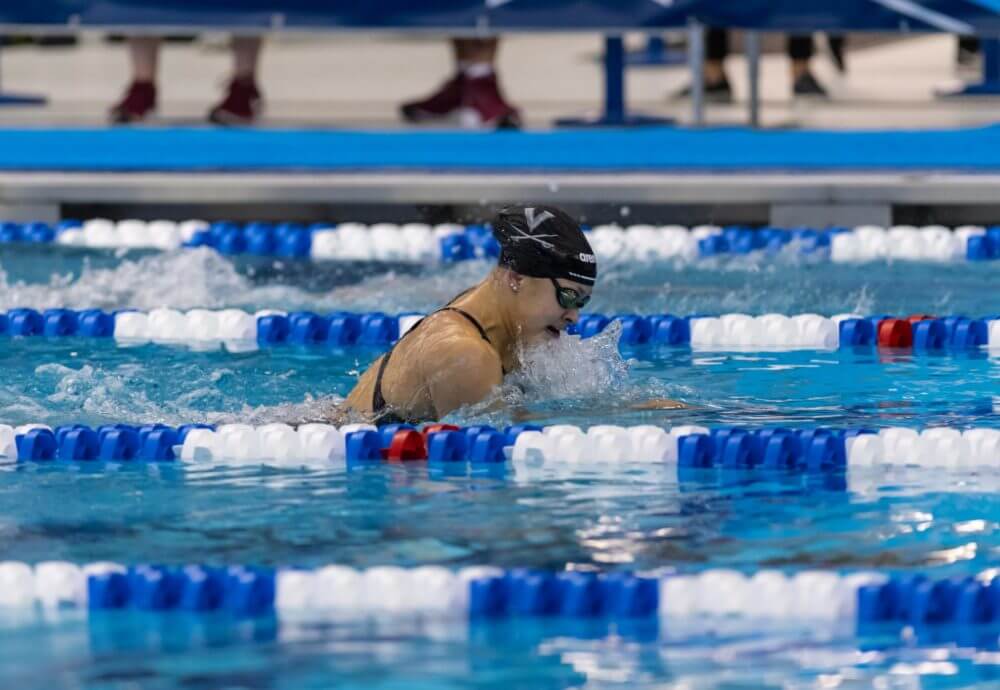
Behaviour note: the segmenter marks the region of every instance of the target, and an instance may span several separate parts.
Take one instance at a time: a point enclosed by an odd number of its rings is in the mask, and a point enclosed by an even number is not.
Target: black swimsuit
[[[378,426],[389,424],[397,424],[408,423],[415,424],[424,420],[416,419],[405,419],[393,412],[385,410],[388,406],[382,392],[382,381],[384,373],[393,351],[402,339],[402,337],[383,357],[378,370],[373,393],[372,408],[375,418],[373,423]],[[492,346],[492,343],[482,325],[469,313],[457,307],[447,306],[435,312],[450,311],[458,313],[475,326],[484,340]],[[406,335],[416,330],[428,317],[424,317],[411,328]]]

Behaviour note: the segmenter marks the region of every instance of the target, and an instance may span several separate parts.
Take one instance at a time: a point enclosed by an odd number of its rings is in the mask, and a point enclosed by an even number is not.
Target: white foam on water
[[[382,311],[388,313],[397,313],[407,311],[419,311],[427,313],[439,308],[453,299],[463,291],[473,287],[486,278],[494,264],[484,261],[470,261],[436,268],[425,273],[400,273],[391,271],[369,277],[356,284],[336,287],[324,295],[324,302],[332,308],[342,308],[354,311]]]
[[[389,270],[321,292],[294,285],[261,284],[239,270],[230,259],[209,248],[184,249],[130,259],[126,258],[112,268],[96,268],[85,261],[80,275],[52,275],[44,284],[14,281],[0,268],[0,310],[17,307],[122,308],[265,308],[401,312],[433,310],[484,278],[495,264],[482,260],[399,271]],[[795,253],[779,254],[779,260],[756,255],[716,258],[688,264],[677,260],[652,263],[621,261],[602,261],[593,309],[607,313],[629,312],[682,314],[712,312],[840,313],[847,309],[859,313],[914,311],[909,303],[919,301],[918,311],[945,313],[969,311],[963,288],[930,289],[921,278],[928,269],[920,266],[904,266],[873,277],[869,267],[814,267]],[[980,281],[973,267],[934,267],[941,281]],[[781,289],[791,277],[796,280],[797,290]],[[316,271],[340,271],[335,265],[322,264]],[[899,285],[914,283],[913,295],[899,289]],[[360,268],[344,265],[347,280]],[[834,284],[831,276],[846,274],[844,281]],[[291,281],[302,278],[293,272],[284,278]],[[283,279],[280,269],[274,279]]]
[[[236,270],[232,262],[207,247],[181,250],[124,261],[112,268],[95,268],[85,263],[80,275],[74,279],[72,275],[53,275],[47,283],[10,282],[6,273],[0,268],[0,309],[27,307],[39,309],[62,307],[71,308],[127,308],[150,309],[161,307],[184,309],[200,307],[213,308],[265,303],[308,302],[311,296],[301,290],[280,286],[257,286]]]
[[[315,397],[308,395],[302,402],[290,402],[273,405],[263,405],[257,406],[245,405],[236,412],[219,412],[205,413],[206,420],[214,424],[238,423],[255,425],[257,426],[270,423],[284,423],[295,425],[314,422],[339,424],[344,421],[339,410],[339,406],[345,398],[334,395]]]
[[[304,422],[329,420],[343,399],[334,395],[317,397],[306,395],[302,401],[268,405],[251,406],[219,385],[234,372],[223,367],[208,372],[180,394],[163,399],[152,399],[145,385],[150,373],[148,366],[137,363],[71,366],[48,362],[34,368],[36,390],[26,392],[22,386],[0,386],[0,419],[7,423],[43,423],[60,424],[74,422],[147,424],[224,423],[239,422],[259,425],[272,422]]]
[[[52,275],[46,283],[13,282],[0,265],[0,310],[22,307],[40,309],[55,308],[152,309],[162,307],[181,309],[230,307],[335,310],[394,312],[437,308],[463,290],[482,280],[492,266],[486,261],[467,262],[416,274],[389,271],[363,279],[356,283],[318,293],[287,285],[260,285],[236,269],[232,261],[211,249],[202,247],[161,253],[124,261],[110,268],[95,268],[86,261],[80,275]]]
[[[162,421],[165,417],[174,415],[173,408],[149,399],[143,387],[137,384],[136,375],[141,376],[142,366],[134,364],[125,364],[110,370],[88,364],[75,368],[55,363],[49,363],[37,366],[34,371],[36,380],[42,390],[39,402],[46,403],[32,421],[64,423],[67,417],[98,417],[125,423]],[[0,400],[0,418],[21,418],[20,410],[31,397],[23,394],[12,400]],[[201,414],[185,408],[182,413]]]

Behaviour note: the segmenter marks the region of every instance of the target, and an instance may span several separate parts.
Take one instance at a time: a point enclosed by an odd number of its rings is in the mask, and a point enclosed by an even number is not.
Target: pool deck
[[[442,39],[379,35],[281,36],[268,42],[262,54],[260,80],[267,107],[262,127],[405,128],[397,114],[398,103],[428,93],[451,69],[448,47]],[[996,99],[949,100],[935,98],[935,90],[953,88],[960,83],[954,65],[954,39],[947,36],[915,36],[902,41],[856,40],[860,47],[849,54],[849,75],[840,78],[822,50],[814,62],[814,70],[834,96],[828,103],[791,99],[787,59],[772,51],[762,59],[763,124],[767,127],[826,129],[893,128],[946,128],[985,125],[998,120]],[[4,90],[46,94],[51,101],[44,108],[0,108],[0,126],[104,126],[108,107],[119,97],[128,76],[125,46],[108,44],[89,34],[78,48],[5,47],[0,54]],[[498,59],[503,86],[511,101],[522,108],[529,129],[545,129],[558,117],[582,116],[599,108],[602,85],[601,68],[594,58],[602,49],[601,38],[592,34],[515,35],[505,40]],[[203,123],[208,108],[219,98],[231,60],[220,36],[192,44],[166,44],[161,58],[159,123],[178,126]],[[627,93],[630,106],[644,113],[677,119],[682,124],[690,121],[690,101],[669,98],[688,81],[685,67],[632,69],[629,74]],[[734,105],[709,107],[708,124],[718,126],[745,124],[747,83],[745,61],[734,55],[726,65],[738,100]]]
[[[814,68],[834,96],[826,103],[790,99],[786,58],[771,52],[762,62],[765,135],[731,128],[745,121],[745,67],[739,57],[729,59],[729,73],[738,99],[734,105],[709,107],[708,124],[728,128],[712,133],[684,128],[634,133],[550,132],[553,119],[595,111],[600,101],[599,37],[568,35],[520,36],[506,40],[499,63],[509,98],[523,108],[529,131],[507,138],[404,127],[395,113],[399,101],[427,92],[450,68],[444,41],[381,36],[281,37],[266,45],[260,78],[268,110],[260,127],[236,134],[203,129],[201,119],[224,83],[229,58],[221,37],[165,47],[161,67],[161,109],[155,124],[112,133],[104,128],[105,113],[126,80],[125,48],[88,36],[74,49],[10,48],[2,56],[4,90],[48,94],[47,106],[0,108],[0,198],[0,212],[8,218],[51,217],[67,203],[181,204],[186,203],[489,203],[528,198],[559,202],[609,202],[768,206],[771,220],[790,224],[803,215],[835,222],[886,222],[897,204],[996,205],[1000,163],[995,130],[977,129],[997,121],[997,99],[936,99],[934,91],[955,86],[954,39],[944,36],[868,42],[850,55],[850,75],[838,78],[824,54],[816,59]],[[688,122],[690,103],[667,98],[687,80],[684,68],[631,70],[627,98],[635,110]],[[900,131],[886,137],[835,133],[841,129],[964,130],[960,132]]]

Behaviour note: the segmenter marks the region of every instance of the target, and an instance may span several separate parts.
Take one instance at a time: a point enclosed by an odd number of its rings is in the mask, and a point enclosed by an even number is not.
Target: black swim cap
[[[562,210],[548,206],[506,207],[498,213],[493,224],[493,233],[501,247],[499,264],[526,276],[541,278],[560,278],[591,286],[596,282],[597,266],[593,251],[578,223]]]

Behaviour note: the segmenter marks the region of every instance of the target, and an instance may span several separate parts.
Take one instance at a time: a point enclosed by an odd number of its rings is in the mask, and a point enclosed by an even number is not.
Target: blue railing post
[[[938,94],[941,96],[950,97],[973,96],[993,96],[1000,95],[1000,38],[983,38],[980,43],[981,47],[983,65],[981,81],[967,85],[957,91]]]
[[[623,36],[619,35],[610,35],[605,37],[604,70],[604,111],[598,119],[570,118],[556,120],[557,126],[580,127],[654,125],[673,124],[672,119],[629,114],[626,105],[625,82],[625,70],[626,56]]]
[[[991,83],[1000,85],[1000,39],[991,38],[993,39],[986,39],[981,42],[981,47],[983,55],[983,83]]]
[[[662,67],[682,65],[687,62],[686,50],[671,49],[662,35],[658,34],[652,34],[648,36],[645,46],[625,53],[625,62],[627,67]]]
[[[625,54],[623,38],[619,35],[605,37],[605,57],[604,61],[605,73],[605,118],[612,122],[625,120],[625,79],[624,62]]]

